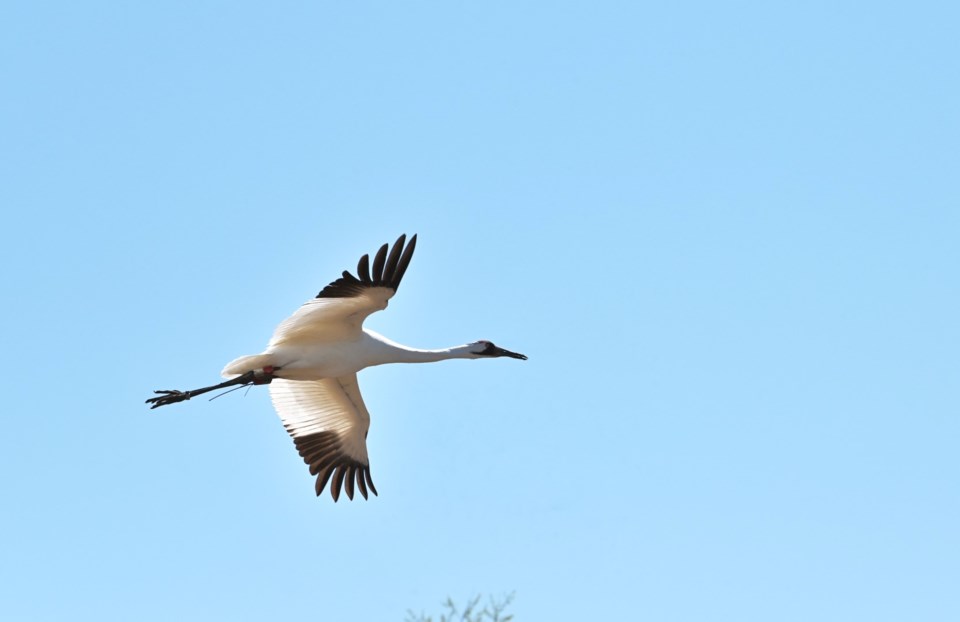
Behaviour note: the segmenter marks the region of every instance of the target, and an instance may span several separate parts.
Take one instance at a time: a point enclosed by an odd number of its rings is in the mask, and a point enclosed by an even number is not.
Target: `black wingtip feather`
[[[343,298],[361,295],[367,287],[387,287],[396,291],[408,267],[416,245],[417,235],[413,235],[407,244],[406,234],[402,234],[390,249],[387,244],[380,247],[373,261],[373,273],[370,272],[370,259],[368,254],[361,257],[357,267],[359,278],[354,276],[348,271],[343,271],[342,277],[326,286],[317,294],[317,298]]]
[[[386,283],[392,283],[395,275],[397,265],[399,261],[406,239],[406,234],[401,234],[394,244],[389,256],[389,258],[384,269],[383,280]]]
[[[383,244],[378,251],[373,262],[372,273],[372,277],[374,285],[382,285],[383,281],[383,272],[385,261],[387,256],[388,244]]]
[[[349,499],[353,501],[354,495],[354,483],[356,471],[356,467],[351,466],[349,469],[347,469],[344,481],[344,489]]]
[[[393,275],[391,287],[396,291],[408,267],[416,246],[417,236],[418,235],[414,234],[404,249],[399,261],[395,274]]]
[[[368,493],[365,481],[364,474],[364,469],[358,469],[356,472],[356,480],[357,486],[364,499],[368,499]]]
[[[365,478],[368,486],[371,492],[376,496],[378,496],[378,493],[373,483],[369,468],[368,466],[364,471]]]
[[[315,487],[316,496],[320,497],[335,467],[333,466],[328,467],[318,475],[316,482]]]
[[[357,270],[360,281],[365,284],[372,284],[369,269],[369,255],[365,254],[359,259]]]
[[[335,503],[338,501],[343,484],[345,475],[348,469],[346,465],[339,466],[330,483],[331,489],[331,494]]]
[[[293,438],[295,446],[309,468],[311,475],[316,475],[315,490],[317,497],[321,495],[329,482],[331,495],[337,502],[342,489],[350,499],[354,499],[354,491],[359,489],[364,498],[368,498],[368,488],[365,484],[371,482],[367,465],[349,457],[343,453],[340,441],[335,432],[324,431],[304,436]]]

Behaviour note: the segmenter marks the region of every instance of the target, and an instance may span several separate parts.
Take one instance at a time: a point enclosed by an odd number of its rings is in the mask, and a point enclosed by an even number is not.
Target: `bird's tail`
[[[272,356],[268,354],[261,354],[257,355],[249,355],[240,357],[227,364],[221,372],[221,376],[228,379],[238,376],[253,370],[258,370],[268,366],[272,365]]]

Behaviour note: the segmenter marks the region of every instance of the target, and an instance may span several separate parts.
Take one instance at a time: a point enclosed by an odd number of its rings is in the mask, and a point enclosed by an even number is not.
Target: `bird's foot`
[[[146,400],[146,403],[151,404],[151,409],[161,406],[179,402],[182,401],[189,400],[191,396],[189,392],[185,392],[177,390],[158,390],[153,392],[158,396]]]

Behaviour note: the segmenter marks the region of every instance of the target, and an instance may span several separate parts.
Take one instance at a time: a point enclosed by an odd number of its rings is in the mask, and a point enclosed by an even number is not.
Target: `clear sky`
[[[516,620],[883,621],[960,619],[960,420],[958,416],[960,277],[960,12],[954,2],[518,2],[5,2],[0,9],[0,274],[5,291],[0,452],[0,618],[7,620],[403,620],[406,609],[437,611],[443,598],[516,592]],[[262,349],[276,324],[369,251],[405,232],[421,237],[398,297],[366,325],[409,346],[443,347],[486,338],[531,358],[375,368],[359,375],[372,420],[368,444],[379,498],[349,502],[314,497],[312,481],[261,388],[151,411],[142,403],[154,390],[216,383],[224,362]]]

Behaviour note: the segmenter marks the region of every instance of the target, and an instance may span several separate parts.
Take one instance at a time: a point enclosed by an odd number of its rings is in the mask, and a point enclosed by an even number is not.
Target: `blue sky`
[[[667,621],[952,620],[960,618],[960,474],[957,375],[960,247],[958,9],[947,2],[671,3],[408,2],[340,6],[302,2],[79,3],[10,1],[0,8],[0,204],[0,273],[6,294],[2,384],[0,618],[23,620],[402,620],[407,609],[437,611],[443,598],[514,592],[517,620],[634,619]],[[311,480],[261,388],[150,412],[142,403],[153,389],[209,385],[227,360],[261,350],[277,323],[361,256],[403,232],[420,234],[417,254],[389,311],[370,318],[367,326],[409,346],[442,347],[487,338],[531,358],[368,369],[359,378],[373,420],[368,444],[379,498],[353,503],[313,497]]]

